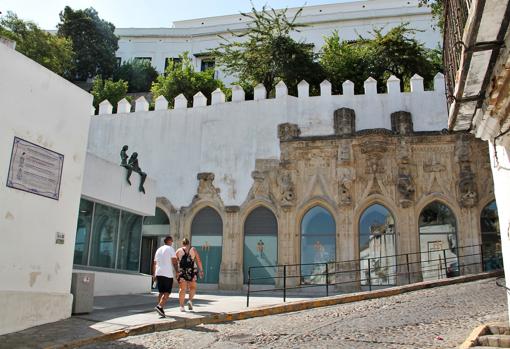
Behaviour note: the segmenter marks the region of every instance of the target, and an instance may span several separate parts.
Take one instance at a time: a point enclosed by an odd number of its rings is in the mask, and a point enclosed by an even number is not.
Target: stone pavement
[[[363,292],[319,298],[288,297],[287,303],[283,303],[280,291],[268,296],[260,294],[250,298],[250,307],[246,308],[246,294],[227,292],[203,294],[196,295],[194,312],[180,312],[177,306],[176,294],[172,293],[172,298],[166,308],[167,318],[161,319],[153,309],[156,299],[155,294],[122,296],[96,297],[94,311],[90,314],[75,316],[68,319],[35,327],[22,331],[0,336],[0,348],[53,348],[72,348],[122,338],[129,336],[174,329],[192,327],[205,323],[218,323],[289,312],[357,301],[392,296],[416,290],[494,277],[501,273],[485,273],[401,286],[369,292]]]

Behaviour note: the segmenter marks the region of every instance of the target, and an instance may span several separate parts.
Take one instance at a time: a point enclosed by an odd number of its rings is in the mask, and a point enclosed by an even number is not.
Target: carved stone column
[[[222,260],[220,269],[219,284],[219,288],[225,290],[237,290],[242,289],[243,281],[242,248],[243,250],[243,234],[239,225],[239,206],[225,206],[225,220],[223,238]]]

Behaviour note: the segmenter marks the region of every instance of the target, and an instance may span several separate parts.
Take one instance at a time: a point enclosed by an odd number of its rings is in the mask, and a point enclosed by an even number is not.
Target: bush
[[[128,89],[128,82],[121,80],[117,81],[113,81],[112,79],[103,80],[100,76],[96,76],[94,80],[93,86],[91,92],[94,97],[93,104],[97,112],[99,104],[106,99],[112,104],[114,112],[116,111],[117,103],[124,98],[131,102],[129,97],[126,96]]]
[[[214,78],[214,70],[210,69],[202,72],[195,72],[192,63],[188,56],[187,51],[184,54],[180,55],[181,61],[171,62],[167,68],[164,75],[160,75],[152,85],[151,91],[155,100],[158,96],[163,95],[168,101],[170,106],[173,106],[175,97],[182,93],[187,98],[189,106],[192,106],[193,96],[200,91],[205,95],[210,103],[211,93],[218,88],[226,92],[225,88],[222,82]]]
[[[150,91],[152,83],[159,75],[155,68],[151,64],[150,62],[141,60],[131,60],[124,63],[114,71],[113,78],[114,81],[121,80],[128,82],[128,93],[146,92]]]

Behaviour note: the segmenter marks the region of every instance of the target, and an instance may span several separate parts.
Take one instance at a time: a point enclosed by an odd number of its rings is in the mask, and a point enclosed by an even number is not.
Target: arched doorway
[[[441,202],[435,201],[425,207],[422,211],[419,218],[420,251],[422,274],[423,280],[437,279],[447,277],[451,277],[460,275],[460,271],[458,259],[457,230],[456,219],[454,214],[450,208]]]
[[[152,274],[152,262],[157,248],[163,244],[164,237],[171,235],[169,218],[165,212],[156,206],[155,215],[153,216],[147,216],[143,218],[142,231],[141,257],[140,262],[140,272],[146,274]]]
[[[204,272],[204,279],[199,279],[199,282],[215,284],[219,282],[219,275],[221,262],[222,248],[223,226],[222,220],[217,211],[210,207],[205,207],[198,212],[193,219],[191,226],[191,244],[198,250],[203,264]]]
[[[325,275],[319,275],[325,272],[326,265],[321,263],[334,262],[336,258],[336,225],[332,214],[327,210],[320,206],[315,206],[307,211],[303,217],[301,223],[301,283],[306,284],[326,284]]]
[[[265,207],[261,206],[254,209],[247,217],[244,224],[244,248],[243,259],[244,281],[246,283],[248,279],[248,271],[249,267],[258,267],[251,270],[252,283],[261,284],[274,284],[275,268],[277,264],[278,244],[278,227],[276,218],[272,211]]]
[[[359,221],[359,242],[361,285],[395,285],[396,268],[395,227],[395,221],[393,216],[389,210],[384,206],[379,204],[373,204],[363,211]]]
[[[484,271],[489,271],[503,268],[503,264],[501,248],[501,241],[497,208],[496,201],[493,201],[485,206],[481,213],[480,221],[482,245]]]

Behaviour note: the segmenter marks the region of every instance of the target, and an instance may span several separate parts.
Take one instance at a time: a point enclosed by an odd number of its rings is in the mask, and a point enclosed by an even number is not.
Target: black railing
[[[317,263],[296,264],[261,266],[252,266],[248,268],[247,287],[247,306],[248,308],[251,294],[263,292],[282,292],[285,303],[289,291],[317,287],[325,288],[325,296],[329,296],[332,289],[337,293],[344,293],[358,291],[362,289],[372,290],[378,288],[409,284],[422,281],[446,278],[494,270],[499,270],[503,268],[501,253],[485,251],[482,245],[473,245],[469,246],[458,247],[395,255],[362,258],[354,260]],[[270,288],[264,286],[268,284],[274,285]],[[254,274],[263,274],[263,276],[254,276]],[[252,287],[257,284],[256,290]]]
[[[459,70],[463,47],[463,35],[469,12],[471,5],[471,0],[444,0],[443,19],[444,17],[443,38],[443,61],[445,73],[448,102],[451,103],[453,99],[457,74],[458,70]]]

